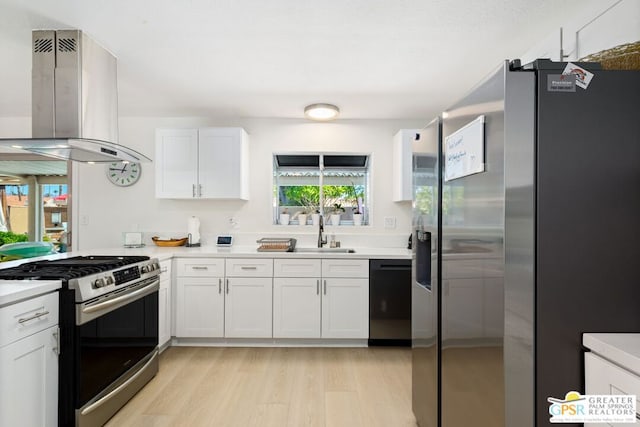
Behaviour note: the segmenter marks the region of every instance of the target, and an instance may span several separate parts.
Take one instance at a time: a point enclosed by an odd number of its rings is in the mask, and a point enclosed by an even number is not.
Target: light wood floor
[[[231,427],[262,426],[392,427],[416,426],[411,407],[411,354],[408,348],[242,348],[171,347],[161,355],[159,374],[106,424],[111,427],[132,426],[226,426]]]

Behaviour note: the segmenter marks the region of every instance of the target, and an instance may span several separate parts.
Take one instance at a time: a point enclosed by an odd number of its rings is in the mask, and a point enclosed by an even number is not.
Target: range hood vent
[[[89,163],[121,160],[133,162],[150,162],[151,160],[139,152],[118,144],[117,82],[116,57],[79,30],[37,30],[32,32],[32,138],[0,139],[0,146],[19,151],[26,151],[51,157]]]

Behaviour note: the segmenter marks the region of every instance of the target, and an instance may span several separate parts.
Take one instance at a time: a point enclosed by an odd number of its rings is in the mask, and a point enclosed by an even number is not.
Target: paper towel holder
[[[192,234],[188,232],[188,236],[186,246],[189,247],[200,247],[202,243],[198,242],[196,243],[192,242]]]

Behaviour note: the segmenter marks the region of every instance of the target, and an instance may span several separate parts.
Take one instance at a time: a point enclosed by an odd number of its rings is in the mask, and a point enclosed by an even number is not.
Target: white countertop
[[[108,249],[114,253],[137,254],[146,255],[156,257],[160,259],[172,257],[236,257],[241,258],[245,257],[276,258],[374,258],[401,259],[411,259],[412,254],[411,250],[400,248],[382,248],[360,247],[350,247],[350,249],[355,249],[355,253],[307,252],[258,252],[257,248],[254,244],[253,246],[234,246],[230,248],[220,248],[216,246],[162,248],[153,246],[148,246],[144,248],[128,249]]]
[[[583,345],[588,348],[594,353],[599,355],[604,358],[639,375],[640,375],[640,333],[585,333],[583,336]]]
[[[157,258],[161,261],[175,257],[230,257],[243,258],[247,257],[256,258],[307,258],[374,259],[378,258],[391,259],[411,259],[412,255],[411,250],[400,248],[385,248],[353,247],[356,253],[328,253],[306,252],[258,252],[256,246],[234,246],[230,248],[219,248],[215,246],[190,247],[168,247],[147,246],[140,248],[103,248],[58,254],[42,257],[11,261],[0,264],[0,268],[6,268],[16,266],[26,262],[48,259],[50,260],[67,258],[76,256],[97,255],[141,255]]]
[[[62,281],[56,280],[0,280],[0,307],[18,302],[27,299],[31,298],[60,289]]]
[[[142,248],[104,248],[50,255],[42,257],[31,258],[1,263],[0,268],[7,268],[38,260],[52,260],[87,255],[142,255],[157,258],[161,261],[176,257],[207,257],[218,258],[222,257],[253,258],[307,258],[374,259],[378,258],[391,259],[411,259],[412,254],[411,250],[400,248],[382,248],[354,247],[355,253],[276,252],[258,252],[256,246],[234,246],[230,248],[219,248],[215,246],[189,247],[168,247],[146,246]],[[61,281],[6,281],[0,280],[0,306],[9,304],[61,288]]]

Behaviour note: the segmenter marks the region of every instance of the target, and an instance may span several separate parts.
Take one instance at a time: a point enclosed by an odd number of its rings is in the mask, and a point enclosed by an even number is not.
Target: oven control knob
[[[100,288],[105,286],[105,281],[103,278],[99,278],[94,281],[93,284],[95,288]]]
[[[141,266],[140,270],[141,270],[142,273],[146,273],[150,271],[148,266],[144,265],[146,266]]]
[[[115,283],[115,281],[113,277],[111,276],[109,276],[105,278],[106,282],[106,285],[110,285]]]

